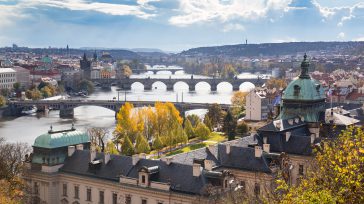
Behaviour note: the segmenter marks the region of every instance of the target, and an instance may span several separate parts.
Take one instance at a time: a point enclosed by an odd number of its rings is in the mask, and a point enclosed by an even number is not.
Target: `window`
[[[38,182],[34,182],[34,194],[39,195],[39,187]]]
[[[131,204],[131,196],[130,195],[126,195],[125,200],[125,204]]]
[[[255,195],[258,196],[260,195],[260,185],[257,183],[255,183],[254,192]]]
[[[224,180],[224,187],[227,188],[228,186],[228,181],[226,180]]]
[[[163,204],[163,201],[158,201],[157,204]]]
[[[63,184],[63,196],[67,196],[67,184]]]
[[[303,165],[300,164],[299,167],[299,175],[304,175],[304,170]]]
[[[143,175],[142,178],[142,183],[145,184],[145,175]]]
[[[104,204],[104,191],[99,191],[99,202],[100,204]]]
[[[87,188],[87,192],[85,193],[87,193],[86,197],[86,201],[91,201],[92,200],[91,193],[91,188]]]
[[[146,199],[142,199],[142,203],[141,201],[142,204],[147,204],[147,200]]]
[[[79,199],[79,186],[74,186],[74,198]]]
[[[112,204],[117,204],[117,195],[118,194],[114,193],[112,195]]]

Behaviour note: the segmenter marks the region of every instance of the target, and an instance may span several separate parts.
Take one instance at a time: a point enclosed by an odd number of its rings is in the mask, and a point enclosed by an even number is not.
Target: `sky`
[[[14,43],[19,46],[40,47],[64,47],[68,44],[70,48],[89,47],[128,48],[157,48],[167,51],[180,51],[195,47],[245,43],[245,38],[250,43],[292,42],[301,41],[364,41],[364,0],[359,0],[0,0],[0,46],[10,46]]]

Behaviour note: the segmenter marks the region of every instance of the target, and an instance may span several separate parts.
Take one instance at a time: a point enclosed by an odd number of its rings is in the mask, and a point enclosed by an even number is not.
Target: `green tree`
[[[194,128],[193,128],[191,123],[189,119],[187,118],[186,118],[184,126],[184,130],[189,139],[193,138],[195,137]]]
[[[205,125],[209,128],[210,131],[214,130],[213,129],[211,121],[208,115],[206,114],[205,113],[204,121],[203,121]]]
[[[289,186],[285,180],[281,179],[277,181],[279,185],[277,190],[280,203],[364,203],[364,187],[363,183],[364,173],[363,169],[364,165],[364,133],[362,128],[350,127],[341,134],[337,139],[331,140],[326,140],[322,142],[321,146],[317,149],[315,157],[307,171],[306,176],[301,178],[301,181],[298,186]]]
[[[236,121],[231,112],[232,111],[228,111],[224,119],[223,128],[223,130],[228,137],[228,141],[236,139],[235,138],[235,131],[237,122]]]
[[[78,89],[80,90],[87,91],[88,95],[89,94],[93,93],[94,89],[94,84],[92,82],[85,79],[81,80],[78,84]]]
[[[134,148],[132,143],[127,135],[124,138],[124,140],[121,147],[121,151],[123,155],[125,155],[130,156],[134,154]]]
[[[242,122],[238,124],[236,128],[236,134],[240,136],[241,136],[245,135],[248,131],[248,125],[244,122]]]
[[[137,139],[136,148],[136,153],[149,153],[150,151],[150,147],[148,143],[148,142],[144,136],[140,135],[138,135],[139,138]]]
[[[158,157],[159,155],[160,151],[163,147],[163,144],[159,136],[156,136],[153,142],[153,149],[157,150],[158,152]]]
[[[193,127],[195,128],[201,121],[200,122],[200,118],[199,116],[195,114],[190,114],[192,115],[188,115],[187,118],[190,122],[192,126]]]
[[[210,131],[206,125],[202,123],[199,123],[195,129],[195,133],[197,137],[201,140],[205,140],[209,138],[210,132]]]
[[[0,107],[5,106],[6,105],[6,101],[5,97],[0,95]]]
[[[109,140],[106,145],[105,152],[107,152],[111,154],[119,154],[119,153],[113,141]]]
[[[222,110],[220,105],[216,103],[213,104],[209,106],[207,114],[211,121],[213,127],[217,127],[220,124],[223,114]]]

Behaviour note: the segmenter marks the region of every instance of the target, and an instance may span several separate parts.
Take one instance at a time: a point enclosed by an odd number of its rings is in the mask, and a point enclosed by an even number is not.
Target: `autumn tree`
[[[193,128],[191,123],[189,119],[187,117],[184,124],[184,130],[188,137],[190,139],[194,137],[195,137],[194,128]]]
[[[157,150],[158,152],[158,157],[160,152],[160,151],[163,147],[162,141],[161,140],[159,136],[156,136],[154,139],[153,143],[152,146],[153,144],[153,149]]]
[[[211,132],[213,129],[212,125],[211,120],[207,114],[205,114],[203,122],[209,129]]]
[[[281,192],[278,195],[278,199],[280,203],[364,203],[364,187],[363,183],[364,173],[363,169],[364,165],[364,131],[360,128],[351,127],[344,131],[337,139],[327,140],[323,141],[318,149],[306,176],[301,178],[301,183],[297,186],[290,186],[283,180],[278,180],[279,186],[277,192]]]
[[[97,151],[101,152],[105,152],[107,135],[108,134],[108,130],[105,128],[100,128],[92,127],[94,128],[89,128],[87,131],[90,138],[91,144],[91,145],[95,147]]]
[[[134,107],[131,103],[126,102],[120,109],[118,113],[117,114],[117,123],[116,127],[114,131],[114,141],[119,141],[123,139],[124,137],[128,136],[131,141],[134,142],[136,138],[138,131],[138,127],[141,128],[145,125],[140,123],[142,123],[141,121],[138,126],[138,120],[137,115],[133,114],[132,111]]]
[[[198,124],[199,122],[200,124],[201,120],[199,116],[195,114],[190,114],[192,115],[188,115],[187,118],[190,122],[192,126],[193,127],[195,128]]]
[[[231,109],[231,113],[232,113],[234,117],[239,118],[243,116],[245,112],[245,98],[248,93],[243,92],[239,91],[236,92],[235,91],[231,99],[232,108]]]
[[[123,75],[126,77],[130,77],[132,74],[132,72],[131,68],[127,65],[123,65],[123,69],[122,67],[123,71]]]
[[[287,85],[287,81],[284,79],[280,79],[272,78],[266,81],[266,85],[268,89],[272,89],[275,88],[279,90],[280,89],[284,89]]]
[[[235,69],[232,64],[225,64],[223,67],[222,71],[221,69],[221,77],[224,78],[230,78],[230,79],[234,78],[234,77],[237,73]]]
[[[241,136],[245,135],[248,131],[249,129],[248,125],[244,122],[239,122],[241,123],[237,124],[236,129],[236,134],[240,136]]]
[[[199,123],[195,129],[195,133],[197,137],[201,140],[205,140],[209,138],[210,132],[210,131],[206,125],[202,123]]]
[[[150,151],[150,147],[147,140],[146,139],[143,135],[139,134],[136,142],[136,146],[135,151],[136,149],[136,153],[149,153]]]
[[[0,107],[5,106],[6,105],[6,101],[5,97],[0,95]]]
[[[119,154],[119,152],[115,145],[113,141],[109,140],[106,145],[105,152],[107,152],[111,154]]]

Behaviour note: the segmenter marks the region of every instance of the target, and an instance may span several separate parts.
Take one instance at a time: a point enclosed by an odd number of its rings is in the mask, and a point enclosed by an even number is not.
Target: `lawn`
[[[226,140],[225,136],[220,133],[214,132],[213,131],[210,135],[209,139],[207,140],[205,141],[207,142],[211,142],[209,141],[213,142],[218,143]]]
[[[189,152],[196,149],[202,148],[207,146],[207,144],[202,142],[203,143],[199,143],[184,147],[184,148],[173,151],[166,154],[166,156],[169,156],[177,154]]]

